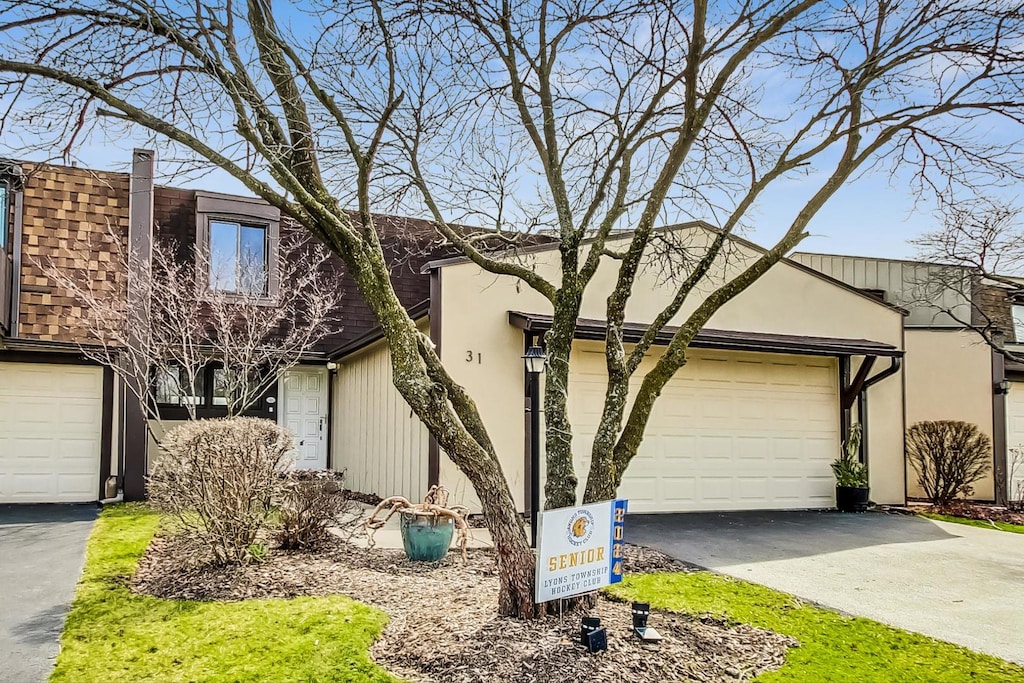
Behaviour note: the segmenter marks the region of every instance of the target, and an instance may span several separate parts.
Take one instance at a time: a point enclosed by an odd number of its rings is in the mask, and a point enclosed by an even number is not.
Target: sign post
[[[627,500],[620,499],[575,507],[543,511],[538,518],[538,554],[535,584],[535,600],[539,603],[584,594],[621,581],[623,574],[624,517],[627,511]]]

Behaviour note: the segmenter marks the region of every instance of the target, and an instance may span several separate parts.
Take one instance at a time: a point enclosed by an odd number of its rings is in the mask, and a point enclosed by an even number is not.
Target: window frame
[[[259,199],[242,197],[208,192],[196,191],[196,253],[201,254],[208,265],[211,261],[211,223],[218,221],[236,224],[240,227],[259,227],[265,230],[266,289],[262,294],[256,295],[255,299],[270,302],[276,299],[280,291],[279,253],[280,235],[280,211]],[[197,285],[204,288],[211,287],[208,268],[196,268]],[[243,297],[252,295],[239,291],[217,290],[229,296],[233,294]]]
[[[223,362],[212,360],[204,365],[199,383],[202,389],[202,396],[194,396],[198,401],[191,406],[197,419],[223,417],[227,415],[227,407],[225,403],[215,403],[215,373],[223,368]],[[180,403],[162,403],[157,400],[157,381],[159,369],[154,367],[150,372],[150,391],[154,405],[161,419],[170,420],[190,420],[190,407]],[[276,401],[278,393],[278,382],[274,382],[260,398],[249,408],[241,414],[248,416],[262,417],[277,422]]]
[[[1015,343],[1024,345],[1024,303],[1011,302],[1011,322],[1012,320]]]
[[[0,214],[0,249],[6,252],[10,252],[9,245],[12,239],[11,230],[12,219],[11,221],[12,189],[12,184],[6,176],[0,176]]]

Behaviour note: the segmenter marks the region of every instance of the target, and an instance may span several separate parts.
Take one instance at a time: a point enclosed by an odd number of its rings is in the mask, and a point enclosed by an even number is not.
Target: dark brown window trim
[[[258,199],[196,191],[196,253],[202,255],[208,261],[210,257],[209,245],[211,221],[217,220],[267,228],[267,290],[265,296],[259,298],[272,306],[280,292],[280,210]],[[206,286],[208,274],[201,268],[196,268],[197,284],[201,287]]]
[[[217,362],[211,362],[203,368],[203,404],[195,406],[194,411],[196,419],[207,419],[227,416],[227,406],[213,404],[214,378],[214,372],[222,366]],[[254,405],[241,414],[245,416],[261,417],[277,422],[276,407],[278,392],[276,380],[264,393]],[[185,420],[192,419],[189,410],[186,406],[176,404],[156,403],[156,409],[161,420]],[[150,377],[151,391],[155,391],[155,373]]]

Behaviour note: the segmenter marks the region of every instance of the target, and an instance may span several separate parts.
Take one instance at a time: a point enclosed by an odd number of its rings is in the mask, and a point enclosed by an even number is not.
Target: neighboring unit
[[[281,233],[292,228],[276,209],[257,199],[154,185],[154,156],[147,150],[135,150],[131,174],[9,161],[0,162],[0,503],[91,502],[120,488],[129,500],[145,496],[145,477],[156,453],[137,402],[115,378],[115,373],[86,359],[81,346],[95,343],[84,328],[81,304],[46,274],[48,265],[89,278],[94,289],[124,300],[132,277],[119,254],[130,247],[146,254],[152,244],[177,245],[180,258],[187,258],[194,248],[209,254],[212,261],[230,266],[244,244],[247,256],[262,259],[269,302],[276,288],[289,286],[273,279]],[[246,413],[280,421],[296,434],[299,467],[330,467],[330,375],[327,352],[363,334],[376,323],[337,258],[330,264],[342,279],[348,293],[337,310],[335,329]],[[411,306],[427,298],[429,282],[417,272],[432,253],[438,253],[432,226],[422,221],[380,216],[381,239],[386,248],[402,257],[393,270],[393,280],[401,301]],[[166,426],[186,418],[185,401],[195,406],[198,417],[225,415],[224,400],[216,395],[218,365],[210,363],[200,396],[179,396],[154,378],[153,390]]]
[[[986,476],[974,484],[973,499],[1003,503],[1012,495],[1009,448],[1024,444],[1024,366],[1004,362],[1004,355],[986,342],[979,329],[1005,340],[1007,348],[1014,349],[1018,338],[1024,340],[1024,315],[1014,315],[1019,307],[1011,299],[1012,290],[1007,285],[978,277],[970,268],[933,263],[805,253],[792,254],[791,259],[908,310],[905,320],[906,425],[925,420],[961,420],[974,424],[993,441],[992,466]],[[914,498],[925,496],[908,464],[908,496]]]

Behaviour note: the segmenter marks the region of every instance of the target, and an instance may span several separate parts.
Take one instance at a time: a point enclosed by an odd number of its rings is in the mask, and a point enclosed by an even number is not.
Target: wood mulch
[[[1024,512],[1010,509],[1005,507],[964,501],[957,501],[945,506],[939,506],[933,505],[928,507],[923,511],[975,520],[997,522],[1019,525],[1024,525]]]
[[[338,539],[316,552],[273,552],[264,562],[241,567],[217,568],[196,560],[184,564],[182,559],[196,557],[195,546],[181,537],[156,537],[140,562],[131,584],[134,591],[167,599],[232,601],[259,598],[344,594],[386,611],[392,619],[371,652],[380,665],[412,682],[561,682],[742,681],[783,665],[786,651],[797,644],[792,638],[743,625],[728,625],[713,619],[655,611],[650,622],[667,638],[658,645],[645,645],[631,635],[630,606],[600,596],[589,613],[600,618],[609,631],[607,652],[591,655],[579,644],[580,612],[534,621],[521,621],[495,616],[498,586],[494,553],[489,550],[470,550],[465,561],[455,552],[437,563],[410,563],[401,551],[359,548]],[[690,571],[688,567],[653,550],[627,545],[627,572]]]

